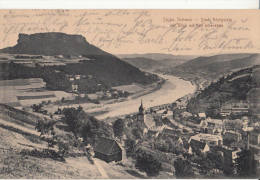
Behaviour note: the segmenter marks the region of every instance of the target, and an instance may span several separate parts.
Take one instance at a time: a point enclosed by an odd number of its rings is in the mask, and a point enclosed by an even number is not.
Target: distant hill
[[[169,54],[150,53],[148,54],[132,54],[120,55],[116,55],[119,57],[124,61],[136,67],[147,70],[152,71],[164,71],[164,69],[172,68],[176,66],[186,62],[195,57],[196,56],[177,56]]]
[[[159,61],[167,59],[175,60],[180,61],[184,61],[188,60],[193,59],[198,56],[191,56],[175,55],[170,54],[154,53],[148,53],[144,54],[118,54],[117,57],[122,58],[145,58],[154,60]]]
[[[80,35],[70,35],[62,33],[52,32],[48,33],[38,33],[29,35],[25,34],[20,34],[16,46],[5,48],[0,50],[0,53],[37,55],[52,56],[62,55],[64,58],[72,56],[81,56],[87,60],[80,63],[75,62],[64,66],[59,66],[43,68],[37,67],[36,68],[30,67],[25,67],[21,65],[0,65],[0,72],[4,76],[0,79],[30,78],[37,77],[42,78],[47,81],[47,87],[54,89],[66,90],[70,87],[70,83],[66,79],[66,75],[76,74],[89,75],[93,76],[92,80],[87,80],[81,84],[90,84],[94,86],[98,84],[103,84],[106,86],[113,86],[130,84],[135,83],[148,84],[158,80],[157,76],[153,75],[149,75],[135,67],[121,60],[115,56],[104,51],[88,43],[84,37]],[[61,85],[59,87],[55,86],[58,81]],[[56,73],[57,69],[61,73]],[[71,59],[72,63],[73,59]]]
[[[179,76],[192,81],[204,81],[202,80],[211,81],[217,79],[225,74],[231,73],[231,72],[248,67],[255,65],[260,64],[260,55],[258,54],[221,54],[223,55],[218,55],[206,57],[199,57],[184,63],[173,68],[169,68],[165,71],[170,74]]]
[[[162,63],[159,61],[158,61],[151,59],[142,57],[138,57],[136,58],[123,58],[122,60],[134,66],[142,69],[154,71],[154,70],[159,69],[164,67],[163,63]]]

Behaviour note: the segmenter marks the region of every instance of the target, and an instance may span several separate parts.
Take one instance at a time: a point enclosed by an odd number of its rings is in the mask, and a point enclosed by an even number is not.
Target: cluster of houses
[[[172,118],[173,114],[168,105],[163,108],[162,107],[152,108],[158,111],[154,112],[149,109],[147,113],[144,108],[142,102],[136,115],[136,121],[144,122],[146,126],[143,133],[149,137],[166,139],[167,138],[171,138],[176,144],[183,145],[183,144],[188,145],[187,150],[188,154],[206,153],[212,151],[216,151],[221,153],[223,157],[225,166],[230,167],[235,161],[243,147],[235,144],[244,141],[250,143],[250,148],[254,147],[256,152],[255,159],[260,167],[260,158],[258,154],[260,147],[260,130],[256,130],[250,131],[249,136],[247,136],[243,129],[249,126],[249,121],[247,117],[243,117],[239,122],[234,121],[235,124],[241,124],[241,128],[234,127],[232,123],[229,125],[230,120],[215,119],[207,117],[205,113],[199,113],[198,116],[201,120],[199,125],[200,129],[200,132],[190,134],[188,142],[182,136],[182,131],[178,128],[172,128],[163,123],[159,123],[153,118],[156,117],[161,120],[165,118]],[[122,160],[122,155],[123,149],[120,144],[115,140],[105,138],[101,138],[97,145],[94,149],[95,153],[95,156],[108,162],[114,161],[118,161]],[[232,145],[225,143],[227,142],[233,142]]]
[[[252,127],[252,123],[247,115],[251,113],[252,117],[260,118],[260,88],[253,88],[248,94],[247,100],[245,101],[230,102],[222,105],[220,109],[220,114],[223,119],[216,119],[209,117],[207,117],[205,113],[198,113],[199,123],[194,130],[188,137],[188,153],[193,154],[198,152],[205,153],[212,151],[217,151],[221,153],[223,157],[225,166],[230,166],[238,156],[238,153],[244,148],[251,148],[255,153],[255,159],[259,168],[260,166],[260,128]],[[146,135],[157,138],[170,138],[179,144],[185,143],[179,128],[172,128],[163,123],[161,124],[155,119],[159,119],[161,120],[166,118],[173,119],[173,112],[169,106],[169,105],[154,107],[149,109],[145,112],[142,102],[139,108],[139,111],[136,116],[136,120],[144,122],[147,128],[143,130]],[[177,109],[185,109],[186,106],[185,101],[176,101]],[[237,115],[242,118],[231,120],[226,117],[232,115],[230,114]]]
[[[205,113],[199,113],[198,116],[200,119],[199,127],[199,131],[193,135],[191,135],[188,141],[189,146],[188,149],[188,153],[192,154],[196,152],[206,153],[212,150],[217,150],[222,153],[225,160],[224,164],[228,166],[236,160],[238,154],[242,149],[241,144],[242,140],[246,144],[251,148],[255,148],[255,159],[260,167],[260,129],[255,129],[249,132],[249,137],[245,129],[249,126],[249,117],[244,116],[240,119],[235,120],[221,119],[216,119],[207,117]],[[147,125],[148,129],[145,133],[149,133],[147,134],[154,137],[166,136],[164,137],[172,137],[174,141],[181,144],[184,142],[179,132],[165,125],[155,125],[155,123],[151,123],[152,119],[150,114],[146,115],[143,112],[143,108],[142,103],[139,110],[139,120],[143,120]],[[248,112],[249,108],[248,103],[242,102],[234,103],[227,105],[225,110],[223,106],[223,111],[242,114],[245,112]],[[160,114],[161,119],[166,118],[171,119],[173,116],[173,112],[168,109],[168,106],[165,106],[165,109],[161,108],[156,111],[157,115]]]

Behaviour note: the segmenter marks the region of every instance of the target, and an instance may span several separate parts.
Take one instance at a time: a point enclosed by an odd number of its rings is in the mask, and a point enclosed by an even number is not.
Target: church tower
[[[143,122],[144,122],[144,109],[143,104],[141,99],[141,104],[139,108],[139,111],[137,115],[137,120]]]

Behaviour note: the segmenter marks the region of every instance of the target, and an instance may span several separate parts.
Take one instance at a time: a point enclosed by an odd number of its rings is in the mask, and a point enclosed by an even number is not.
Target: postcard
[[[152,179],[199,178],[204,179],[227,178],[260,178],[260,16],[260,12],[256,10],[186,10],[112,9],[102,10],[98,9],[74,10],[57,9],[41,10],[11,10],[0,10],[0,178],[7,179],[29,178],[38,179]]]

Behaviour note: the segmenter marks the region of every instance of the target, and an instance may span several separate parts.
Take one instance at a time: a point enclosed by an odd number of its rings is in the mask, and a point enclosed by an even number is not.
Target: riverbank
[[[167,104],[171,103],[184,96],[188,94],[192,94],[196,91],[196,87],[190,82],[179,78],[174,76],[168,75],[156,74],[158,75],[162,78],[166,80],[164,84],[162,84],[161,88],[148,94],[138,97],[134,99],[129,99],[125,101],[117,103],[111,104],[106,104],[99,108],[93,109],[90,110],[91,113],[99,111],[108,112],[106,113],[95,116],[97,118],[101,120],[105,120],[105,119],[117,116],[120,116],[137,112],[138,108],[140,105],[141,100],[142,100],[145,107],[146,108],[148,108],[156,106],[163,104]]]

